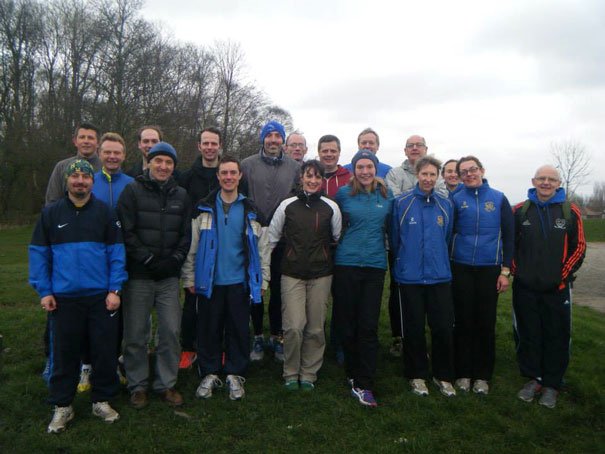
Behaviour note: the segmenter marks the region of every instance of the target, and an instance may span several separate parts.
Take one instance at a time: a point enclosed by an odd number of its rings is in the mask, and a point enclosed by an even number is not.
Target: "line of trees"
[[[56,161],[74,154],[71,138],[75,125],[83,121],[92,121],[104,131],[116,131],[127,139],[130,161],[137,159],[135,131],[143,124],[159,124],[163,129],[166,137],[178,150],[181,162],[188,163],[194,159],[196,134],[203,126],[216,125],[224,132],[224,151],[242,158],[258,151],[258,132],[268,118],[277,118],[292,130],[292,119],[287,111],[270,103],[266,95],[244,78],[244,55],[239,45],[228,41],[217,42],[209,47],[174,42],[160,28],[141,17],[142,0],[0,0],[0,218],[16,212],[35,213],[40,209],[48,177]]]

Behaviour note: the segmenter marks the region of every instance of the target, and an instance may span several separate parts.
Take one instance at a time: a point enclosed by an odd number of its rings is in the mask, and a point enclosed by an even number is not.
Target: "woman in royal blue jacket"
[[[455,328],[454,332],[456,384],[462,391],[469,391],[473,381],[473,392],[487,395],[495,361],[495,326],[498,295],[508,289],[514,242],[514,221],[511,207],[505,195],[489,186],[487,180],[483,178],[485,171],[480,161],[475,156],[465,156],[458,161],[457,171],[465,187],[451,198],[454,204],[454,231],[451,248],[453,282],[452,286],[455,314]]]
[[[345,356],[345,370],[352,387],[352,394],[361,404],[373,407],[377,406],[372,390],[376,367],[376,358],[379,344],[377,333],[384,280],[387,263],[385,241],[387,219],[391,211],[392,195],[381,178],[375,177],[378,161],[375,155],[369,150],[359,150],[352,160],[354,173],[349,183],[339,189],[335,197],[343,216],[343,233],[335,255],[334,282],[334,312],[336,329],[342,342]]]
[[[448,253],[448,246],[452,231],[453,211],[451,201],[433,191],[439,176],[440,161],[428,156],[419,159],[414,166],[418,180],[414,189],[405,192],[394,201],[391,232],[391,243],[394,256],[393,277],[398,284],[397,292],[402,311],[403,325],[403,349],[404,373],[416,395],[429,395],[425,380],[429,378],[429,366],[425,333],[425,317],[431,330],[433,380],[443,394],[449,397],[456,394],[451,383],[454,377],[453,354],[453,333],[454,315],[450,284],[451,274]]]

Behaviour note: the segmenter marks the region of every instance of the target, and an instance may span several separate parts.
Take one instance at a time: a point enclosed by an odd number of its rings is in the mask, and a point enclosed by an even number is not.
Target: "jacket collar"
[[[537,192],[536,188],[532,188],[528,190],[528,196],[529,200],[536,204],[537,206],[542,207],[553,204],[562,203],[566,200],[566,196],[565,189],[560,187],[555,192],[553,196],[548,200],[543,202],[538,199]]]

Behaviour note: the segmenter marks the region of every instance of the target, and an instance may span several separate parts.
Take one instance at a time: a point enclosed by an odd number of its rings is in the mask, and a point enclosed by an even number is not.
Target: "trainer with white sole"
[[[77,160],[68,165],[65,175],[67,190],[66,196],[45,208],[35,228],[29,248],[30,264],[30,283],[40,296],[41,307],[49,313],[51,361],[50,368],[49,401],[55,408],[52,420],[48,427],[49,434],[63,431],[75,415],[71,406],[76,393],[80,368],[80,347],[85,337],[89,339],[93,371],[91,397],[93,408],[102,408],[94,414],[115,420],[117,413],[106,403],[117,394],[119,386],[117,371],[117,345],[121,288],[127,277],[125,269],[125,252],[120,225],[113,210],[91,194],[94,178],[93,168],[87,161]]]

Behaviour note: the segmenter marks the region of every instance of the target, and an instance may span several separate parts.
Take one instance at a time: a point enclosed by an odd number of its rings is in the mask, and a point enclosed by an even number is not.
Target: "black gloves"
[[[154,256],[146,265],[150,273],[152,279],[156,281],[171,277],[178,277],[180,272],[181,265],[182,265],[178,259],[172,256],[160,259]]]

